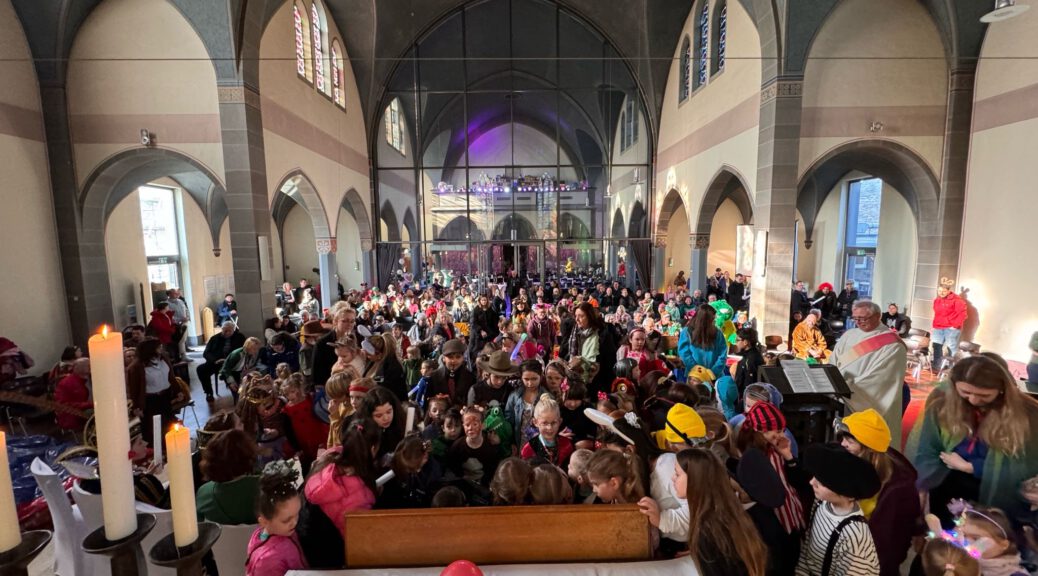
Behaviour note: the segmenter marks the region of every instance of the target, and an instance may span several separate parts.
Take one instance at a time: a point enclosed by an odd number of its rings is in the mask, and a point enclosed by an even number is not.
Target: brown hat
[[[519,368],[511,363],[509,353],[503,350],[499,350],[490,354],[489,359],[485,361],[477,361],[478,367],[484,371],[501,376],[513,376],[518,372]]]
[[[318,337],[325,334],[330,330],[319,320],[312,320],[303,324],[300,334],[304,337]]]
[[[465,344],[459,339],[452,339],[445,342],[442,347],[442,355],[460,354],[464,354],[465,350]]]

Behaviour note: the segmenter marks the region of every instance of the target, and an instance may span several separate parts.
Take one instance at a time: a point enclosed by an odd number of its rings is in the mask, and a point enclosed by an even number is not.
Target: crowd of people
[[[207,345],[196,375],[210,400],[222,386],[233,395],[234,410],[216,413],[198,434],[198,517],[226,524],[260,523],[247,548],[249,574],[283,574],[287,569],[342,567],[344,513],[363,509],[551,504],[636,504],[653,527],[658,557],[690,555],[703,575],[826,574],[897,574],[910,556],[915,574],[1026,574],[1032,543],[1026,538],[1038,505],[1038,404],[1019,390],[1002,358],[988,353],[958,361],[928,399],[902,452],[901,422],[905,354],[898,323],[848,285],[838,296],[825,284],[816,300],[794,298],[794,314],[809,307],[792,332],[789,353],[766,351],[752,321],[746,320],[748,283],[717,270],[704,294],[688,290],[682,277],[663,292],[632,290],[613,281],[584,289],[514,282],[477,291],[459,281],[350,290],[329,310],[312,310],[307,287],[298,299],[288,285],[263,335],[243,335],[229,310]],[[837,365],[853,392],[831,444],[800,445],[789,429],[781,392],[762,380],[762,368],[794,356]],[[170,358],[175,347],[152,335],[128,333],[128,389],[133,408],[139,415],[167,414],[170,396],[179,392]],[[58,388],[67,403],[88,407],[89,362],[75,350],[63,361]],[[812,319],[841,318],[847,329],[830,345]],[[954,338],[954,306],[949,318],[944,341]],[[950,290],[942,285],[934,307],[944,306]],[[282,311],[299,315],[297,326]]]

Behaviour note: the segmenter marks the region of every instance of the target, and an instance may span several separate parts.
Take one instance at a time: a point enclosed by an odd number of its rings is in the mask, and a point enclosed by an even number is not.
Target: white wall
[[[1035,225],[1038,220],[1038,198],[1035,194],[1038,180],[1038,117],[1033,108],[1038,82],[1038,11],[1033,9],[1016,18],[989,26],[977,70],[973,131],[971,145],[958,284],[971,287],[970,299],[979,312],[979,327],[975,339],[984,349],[997,352],[1011,359],[1026,362],[1030,355],[1027,345],[1031,334],[1038,330],[1038,308],[1031,293],[1038,284],[1038,269],[1035,265]]]
[[[312,222],[308,213],[302,207],[295,205],[290,210],[284,223],[282,243],[284,248],[284,262],[286,270],[285,274],[286,280],[296,284],[300,278],[308,278],[314,284],[317,276],[311,270],[319,265]]]
[[[361,248],[359,232],[355,219],[345,210],[340,208],[336,236],[338,240],[338,247],[336,255],[336,263],[341,282],[347,289],[358,286],[363,281],[362,274],[363,263],[365,256]],[[362,270],[357,270],[359,262]]]
[[[714,217],[711,230],[710,243],[707,259],[707,270],[710,274],[717,268],[731,272],[733,277],[735,272],[737,239],[737,226],[744,224],[741,213],[733,201],[727,199],[720,204]]]
[[[36,360],[38,371],[49,370],[71,339],[59,254],[56,225],[36,78],[30,53],[18,20],[9,0],[0,0],[0,94],[0,179],[4,184],[0,188],[0,227],[6,246],[0,253],[0,265],[5,281],[0,282],[0,336],[9,338]]]

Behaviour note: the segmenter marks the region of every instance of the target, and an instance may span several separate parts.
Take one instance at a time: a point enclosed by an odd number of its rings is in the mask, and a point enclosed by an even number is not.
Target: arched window
[[[636,143],[638,139],[638,132],[639,116],[635,106],[634,98],[629,97],[626,101],[621,117],[621,152],[625,151]]]
[[[338,39],[332,41],[331,57],[332,79],[332,96],[334,103],[344,109],[346,104],[345,93],[345,82],[343,52],[340,46]]]
[[[311,34],[310,23],[305,7],[297,0],[293,4],[294,33],[295,35],[295,50],[297,74],[312,83],[313,81],[313,62],[311,52]]]
[[[682,45],[680,55],[680,74],[679,97],[679,103],[687,99],[691,91],[690,81],[691,79],[691,42],[689,36],[685,35]]]
[[[312,26],[313,57],[315,70],[314,83],[321,92],[327,95],[331,94],[330,85],[328,54],[327,21],[323,7],[318,0],[313,0],[311,14]]]
[[[404,120],[400,108],[400,101],[396,97],[389,105],[386,110],[384,115],[386,139],[387,143],[403,155],[405,154],[404,135]]]
[[[625,151],[627,146],[627,127],[626,112],[622,110],[620,118],[620,132],[621,148],[621,152]]]
[[[709,10],[709,2],[704,0],[695,19],[694,44],[694,65],[693,90],[694,90],[707,83],[708,66],[709,26],[710,15]]]
[[[711,70],[712,75],[724,70],[725,64],[727,37],[727,0],[720,0],[715,8],[714,15],[712,43]]]

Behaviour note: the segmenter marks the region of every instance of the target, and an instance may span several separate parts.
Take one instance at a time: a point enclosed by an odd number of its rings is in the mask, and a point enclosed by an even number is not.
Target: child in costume
[[[818,574],[834,574],[879,575],[879,562],[871,532],[857,501],[874,496],[880,490],[880,480],[875,468],[868,462],[851,454],[841,447],[828,445],[812,445],[805,450],[804,466],[813,477],[810,483],[816,499],[796,570],[797,576],[806,576]]]
[[[588,465],[587,476],[596,497],[596,502],[611,504],[631,504],[639,502],[645,494],[641,472],[642,465],[638,461],[638,457],[629,453],[612,450],[600,450],[595,452]]]
[[[259,526],[251,536],[247,549],[246,576],[282,576],[291,570],[299,570],[308,568],[295,530],[302,504],[297,485],[297,471],[285,461],[275,461],[267,464],[261,476],[259,501],[257,505]]]
[[[304,471],[308,469],[317,456],[319,449],[325,446],[329,431],[329,424],[323,422],[315,416],[313,408],[313,395],[304,393],[304,379],[302,373],[295,373],[290,376],[281,387],[286,403],[282,411],[288,419],[292,432],[298,445],[300,458]]]
[[[540,458],[551,464],[564,468],[568,466],[568,461],[574,450],[573,443],[568,437],[558,435],[562,421],[558,403],[553,399],[549,392],[541,395],[534,409],[534,423],[539,433],[529,440],[522,448],[520,454],[524,460]]]

